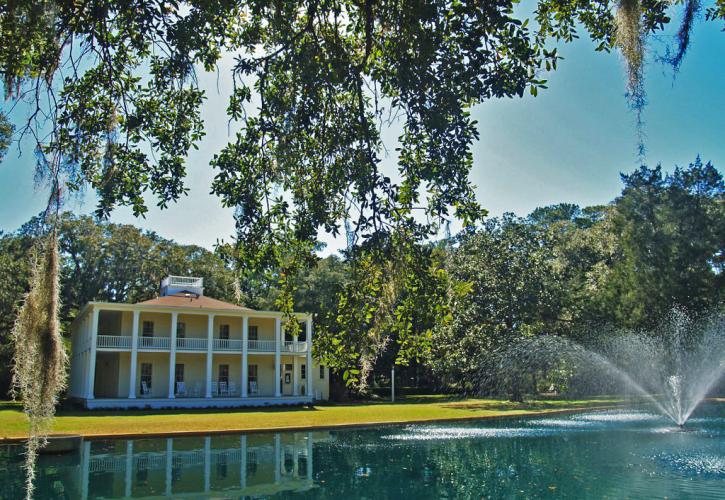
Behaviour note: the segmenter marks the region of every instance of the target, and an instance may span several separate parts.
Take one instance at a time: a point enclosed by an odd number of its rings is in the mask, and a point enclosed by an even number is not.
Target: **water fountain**
[[[659,327],[650,332],[611,330],[596,338],[604,338],[596,346],[585,346],[562,337],[544,336],[521,340],[499,352],[494,363],[483,367],[479,383],[481,387],[490,387],[512,378],[511,374],[526,374],[532,367],[549,366],[567,366],[573,378],[577,373],[588,371],[590,388],[582,392],[595,393],[594,385],[607,386],[634,395],[654,407],[681,428],[725,372],[725,314],[716,314],[695,320],[676,307]],[[581,376],[577,382],[582,386],[582,380]]]

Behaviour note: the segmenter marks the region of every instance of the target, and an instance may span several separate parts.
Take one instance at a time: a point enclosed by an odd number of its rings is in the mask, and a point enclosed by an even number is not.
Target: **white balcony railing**
[[[307,346],[306,342],[302,341],[295,342],[293,341],[284,341],[283,352],[300,353],[307,351]]]
[[[132,349],[132,336],[105,335],[97,335],[97,348],[106,349]],[[207,350],[207,338],[188,337],[190,338],[176,338],[176,349],[180,351],[192,351],[203,352]],[[136,342],[139,349],[169,350],[171,343],[169,337],[139,337]],[[213,351],[219,351],[242,352],[242,340],[234,339],[213,339]],[[248,340],[248,352],[275,352],[275,340]],[[285,341],[282,345],[280,350],[284,353],[307,353],[307,344],[303,341],[296,342],[292,341]]]
[[[116,349],[130,349],[132,344],[132,337],[128,336],[106,335],[97,335],[97,348]]]
[[[177,350],[192,351],[207,351],[207,338],[176,338]]]
[[[233,339],[214,339],[213,344],[213,349],[216,351],[234,351],[241,352],[242,348],[242,341]]]
[[[161,350],[170,348],[170,339],[167,337],[138,337],[138,348],[145,349],[161,349]]]
[[[275,352],[275,340],[248,340],[248,352]]]

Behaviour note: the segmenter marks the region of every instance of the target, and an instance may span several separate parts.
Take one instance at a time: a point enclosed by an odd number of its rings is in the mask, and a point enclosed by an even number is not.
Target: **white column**
[[[88,380],[88,375],[87,377],[88,371],[88,353],[85,349],[81,354],[82,379],[80,383],[81,386],[80,391],[80,397],[84,398],[87,394]]]
[[[204,445],[204,491],[209,493],[210,489],[211,460],[211,437],[207,436],[203,439],[205,440]]]
[[[138,331],[139,327],[140,311],[133,311],[132,337],[130,366],[129,377],[129,393],[128,397],[132,399],[136,397],[136,381],[137,359],[138,355],[137,351],[138,345]]]
[[[206,373],[206,381],[205,398],[212,398],[211,386],[212,376],[213,347],[214,315],[210,314],[208,317],[207,346]]]
[[[84,500],[88,499],[89,481],[89,472],[90,448],[91,444],[90,441],[83,441],[81,452],[81,498]]]
[[[172,399],[175,398],[175,375],[176,353],[176,343],[178,319],[178,312],[171,312],[171,330],[170,345],[169,368],[169,381],[168,398]]]
[[[280,372],[281,354],[281,318],[277,317],[279,318],[275,318],[275,391],[274,393],[276,398],[281,396],[280,386],[281,370]]]
[[[310,315],[306,323],[306,342],[307,346],[306,355],[306,395],[312,399],[314,397],[313,390],[313,379],[314,373],[312,363],[312,315]]]
[[[248,316],[243,316],[242,321],[242,353],[241,394],[242,399],[248,397],[248,320]]]
[[[274,468],[274,480],[275,484],[279,484],[281,477],[281,437],[279,433],[274,433],[274,453],[275,457]]]
[[[299,396],[299,356],[295,353],[293,357],[293,396]]]
[[[126,445],[126,453],[125,476],[124,480],[125,490],[125,497],[130,499],[132,492],[132,481],[133,459],[133,440],[127,440]]]
[[[241,452],[240,463],[240,488],[245,490],[246,486],[247,464],[247,438],[245,434],[240,437]]]
[[[173,456],[173,438],[167,438],[166,454],[165,485],[165,496],[172,496],[172,478]]]
[[[312,482],[313,476],[313,462],[312,464],[313,456],[313,443],[312,432],[308,432],[307,437],[307,479]]]
[[[98,330],[99,314],[100,312],[98,308],[94,306],[92,313],[92,317],[90,341],[90,367],[88,377],[88,391],[86,397],[88,399],[94,399],[94,387],[96,363],[96,354]]]

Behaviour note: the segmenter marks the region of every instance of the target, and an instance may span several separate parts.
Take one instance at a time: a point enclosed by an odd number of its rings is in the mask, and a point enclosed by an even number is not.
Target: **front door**
[[[289,396],[293,395],[293,364],[289,363],[290,364],[283,364],[281,372],[282,374],[281,387],[281,391],[282,395]]]
[[[229,364],[220,364],[218,374],[218,395],[227,396],[229,395]]]

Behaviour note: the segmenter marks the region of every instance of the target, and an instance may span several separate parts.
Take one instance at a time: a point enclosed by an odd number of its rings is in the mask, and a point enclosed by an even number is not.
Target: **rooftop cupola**
[[[160,296],[166,296],[180,294],[185,292],[199,296],[203,296],[203,278],[199,277],[169,276],[162,280],[160,290]]]

